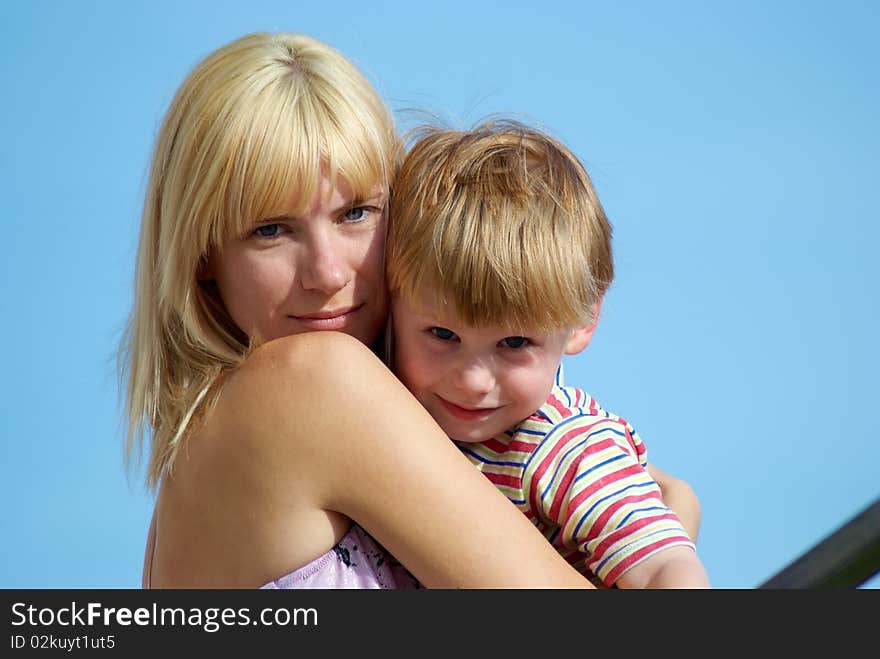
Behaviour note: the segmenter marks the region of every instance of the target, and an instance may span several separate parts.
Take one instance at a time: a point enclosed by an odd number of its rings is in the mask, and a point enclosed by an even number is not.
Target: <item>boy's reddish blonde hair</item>
[[[452,304],[464,321],[477,326],[498,325],[549,330],[592,322],[592,306],[600,300],[613,279],[612,230],[585,168],[571,151],[550,135],[512,120],[492,120],[466,132],[432,127],[420,129],[419,137],[405,159],[393,191],[386,259],[390,292],[415,302],[424,290],[435,290],[439,303]]]

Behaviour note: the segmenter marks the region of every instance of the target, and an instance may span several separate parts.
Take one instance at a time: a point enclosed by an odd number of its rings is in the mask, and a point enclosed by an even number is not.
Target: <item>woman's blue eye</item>
[[[446,328],[440,327],[430,327],[430,332],[439,339],[446,341],[450,341],[456,338],[455,333],[450,330]]]
[[[361,207],[353,208],[346,212],[344,216],[346,221],[354,222],[358,222],[363,220],[367,212],[365,208]]]
[[[500,342],[504,347],[515,349],[521,348],[526,346],[530,342],[527,338],[519,336],[514,336],[510,337],[507,337]]]
[[[261,237],[270,238],[276,237],[280,234],[281,226],[278,224],[268,224],[258,227],[254,232]]]

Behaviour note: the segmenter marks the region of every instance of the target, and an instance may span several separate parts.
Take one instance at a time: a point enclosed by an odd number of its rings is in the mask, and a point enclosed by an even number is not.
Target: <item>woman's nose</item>
[[[347,267],[342,246],[330,236],[324,235],[313,236],[308,249],[303,254],[301,266],[301,282],[304,290],[319,291],[331,295],[345,287],[351,279],[351,269]]]

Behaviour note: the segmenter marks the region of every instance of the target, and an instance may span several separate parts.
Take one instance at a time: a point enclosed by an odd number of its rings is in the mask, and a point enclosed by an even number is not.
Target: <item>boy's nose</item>
[[[463,365],[457,372],[457,384],[462,390],[471,395],[484,395],[492,391],[495,385],[496,379],[493,370],[490,365],[480,361],[476,361]]]

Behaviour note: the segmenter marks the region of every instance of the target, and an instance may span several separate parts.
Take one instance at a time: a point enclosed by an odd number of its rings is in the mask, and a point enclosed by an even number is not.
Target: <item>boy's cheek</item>
[[[420,355],[420,358],[411,363],[411,368],[409,376],[414,388],[421,390],[426,390],[434,386],[440,378],[440,374],[437,365],[436,361],[432,356]]]
[[[408,389],[414,393],[423,388],[429,379],[429,374],[426,367],[427,360],[413,355],[411,351],[398,349],[396,355],[395,366],[396,374]]]

